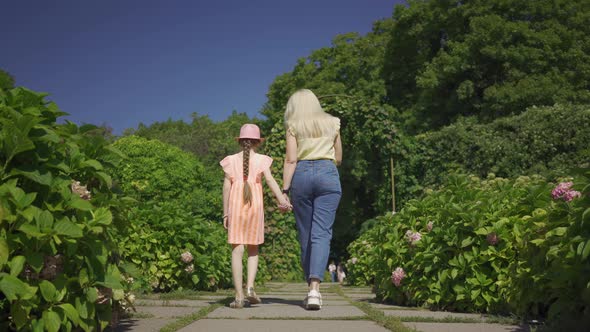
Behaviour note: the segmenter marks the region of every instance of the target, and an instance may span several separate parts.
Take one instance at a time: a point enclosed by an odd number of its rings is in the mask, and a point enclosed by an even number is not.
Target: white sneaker
[[[310,290],[308,294],[304,301],[304,305],[305,309],[310,310],[317,310],[321,309],[322,303],[321,295],[318,291],[314,290]]]

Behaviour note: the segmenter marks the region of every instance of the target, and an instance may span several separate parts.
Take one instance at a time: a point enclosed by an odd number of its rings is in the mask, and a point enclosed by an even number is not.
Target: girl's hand
[[[281,199],[279,199],[279,210],[282,212],[287,212],[292,210],[292,206],[286,194],[285,193]]]
[[[223,217],[223,226],[227,231],[229,223],[228,222],[229,217],[227,215]]]

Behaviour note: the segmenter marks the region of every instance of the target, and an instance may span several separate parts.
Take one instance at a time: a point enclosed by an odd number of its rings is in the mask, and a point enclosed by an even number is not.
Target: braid
[[[250,186],[247,181],[249,174],[249,167],[250,151],[253,145],[253,141],[248,139],[241,139],[240,142],[242,146],[243,154],[243,169],[244,183],[243,200],[245,204],[251,204],[252,200],[252,195]]]

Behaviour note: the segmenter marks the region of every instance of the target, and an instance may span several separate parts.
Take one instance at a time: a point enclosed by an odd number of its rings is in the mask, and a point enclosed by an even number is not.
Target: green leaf
[[[42,270],[44,262],[43,255],[39,252],[34,251],[36,252],[27,252],[25,256],[26,256],[26,260],[28,264],[32,267],[35,272],[38,273]]]
[[[33,181],[42,185],[49,186],[51,186],[53,178],[52,179],[51,173],[46,171],[45,173],[41,174],[41,172],[37,169],[30,171],[19,169],[13,169],[10,174],[13,175],[20,175],[25,177]]]
[[[91,303],[95,303],[98,298],[98,292],[97,288],[93,287],[90,287],[85,290],[87,300]]]
[[[581,225],[583,226],[586,220],[589,219],[590,219],[590,208],[588,208],[583,212],[582,217],[582,223]]]
[[[0,291],[2,291],[8,300],[11,301],[18,299],[29,299],[36,293],[36,288],[30,286],[14,276],[5,274],[0,277]]]
[[[52,332],[58,332],[61,324],[61,321],[59,315],[55,312],[51,310],[48,310],[43,312],[42,317],[44,322],[44,326],[47,331]]]
[[[18,128],[9,120],[3,123],[3,127],[0,133],[0,140],[5,144],[2,144],[2,148],[4,151],[7,160],[11,160],[13,157],[22,152],[34,149],[35,147],[34,143],[28,138],[28,132],[23,132]]]
[[[197,274],[193,274],[191,278],[193,282],[195,285],[199,283],[200,280]]]
[[[41,293],[43,297],[47,302],[51,302],[55,301],[56,293],[57,292],[55,286],[50,282],[46,280],[44,280],[39,283],[39,287],[41,291]]]
[[[43,232],[45,229],[49,229],[53,228],[53,224],[54,220],[53,216],[50,211],[43,210],[37,217],[37,225],[39,229]]]
[[[15,257],[11,260],[10,267],[10,274],[15,277],[19,275],[23,269],[25,261],[26,261],[25,257],[21,255]]]
[[[54,229],[58,235],[63,235],[75,238],[79,238],[83,236],[83,231],[81,227],[71,221],[66,217],[64,217],[55,223]]]
[[[112,215],[111,211],[107,208],[102,207],[92,212],[94,220],[95,223],[104,225],[108,225],[112,223]]]
[[[89,282],[88,270],[86,268],[82,268],[80,271],[78,279],[79,281],[80,286],[83,287]]]
[[[36,193],[31,193],[25,194],[25,193],[21,188],[15,187],[13,188],[9,188],[10,191],[13,197],[13,200],[15,204],[20,210],[24,210],[27,207],[34,201],[36,197]]]
[[[2,267],[3,266],[8,262],[9,252],[8,243],[7,245],[6,239],[2,238],[0,238],[0,271]]]
[[[473,240],[473,238],[472,237],[468,237],[464,239],[461,243],[461,247],[464,248],[472,244]]]
[[[93,159],[89,159],[82,162],[81,162],[80,166],[84,168],[92,168],[98,171],[103,170],[103,168],[102,164],[98,161]]]
[[[82,319],[86,319],[90,317],[88,317],[89,309],[89,304],[84,298],[76,297],[75,300],[75,306],[76,310],[79,314],[79,315]]]
[[[556,228],[550,231],[546,234],[547,237],[555,235],[556,236],[563,236],[567,231],[567,227],[556,227]]]
[[[114,290],[113,291],[113,299],[117,301],[119,301],[123,299],[124,297],[124,290],[122,289],[116,289]]]
[[[92,210],[93,207],[91,203],[76,196],[73,196],[72,200],[69,202],[69,206],[76,209],[84,211],[88,211]]]
[[[585,244],[584,249],[582,253],[582,260],[586,260],[590,254],[590,240],[588,240]]]
[[[13,319],[12,319],[16,326],[19,331],[21,329],[27,324],[28,320],[28,310],[24,308],[24,304],[20,301],[15,301],[11,306],[11,310],[10,312],[12,316]]]
[[[76,326],[80,324],[80,317],[77,310],[76,310],[72,304],[68,303],[64,303],[57,306],[62,309],[69,320],[73,322]]]
[[[123,288],[120,282],[120,279],[112,275],[106,275],[105,278],[105,280],[101,282],[97,282],[96,284],[101,285],[105,287],[115,289],[119,289]]]
[[[96,175],[108,188],[111,188],[112,186],[112,177],[107,174],[103,172],[97,172]]]
[[[33,329],[34,332],[44,332],[44,321],[41,317],[41,319],[32,321]]]

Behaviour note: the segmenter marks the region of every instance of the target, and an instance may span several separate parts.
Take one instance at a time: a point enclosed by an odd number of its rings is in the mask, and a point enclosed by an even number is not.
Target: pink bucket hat
[[[260,136],[260,130],[258,126],[254,124],[244,124],[241,128],[239,137],[236,137],[236,139],[250,139],[263,140]]]

